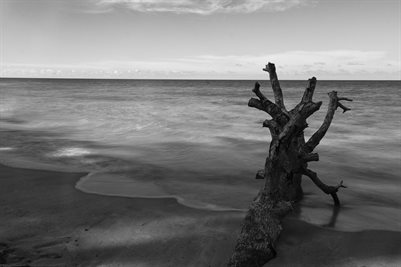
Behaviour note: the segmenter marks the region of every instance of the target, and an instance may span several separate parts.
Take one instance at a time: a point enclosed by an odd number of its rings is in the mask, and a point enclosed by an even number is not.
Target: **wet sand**
[[[244,213],[232,211],[215,211],[201,210],[182,206],[174,199],[169,198],[159,199],[131,198],[94,195],[75,190],[75,184],[86,173],[71,173],[17,168],[0,165],[0,265],[63,266],[224,266],[234,247]],[[278,257],[270,262],[267,266],[399,266],[401,262],[401,232],[382,231],[342,232],[318,227],[293,218],[289,218],[284,221],[284,228],[278,247]]]

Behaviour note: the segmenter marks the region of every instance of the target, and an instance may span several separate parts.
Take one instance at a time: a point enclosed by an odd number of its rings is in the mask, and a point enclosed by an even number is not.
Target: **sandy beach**
[[[207,211],[185,207],[177,203],[175,199],[154,199],[102,196],[84,193],[74,189],[75,183],[86,173],[70,173],[16,168],[0,165],[1,204],[0,263],[5,266],[205,266],[224,266],[233,249],[244,213],[238,212]],[[278,257],[265,266],[398,266],[401,262],[401,233],[387,231],[339,232],[315,226],[290,217],[284,221],[284,230],[278,246]]]

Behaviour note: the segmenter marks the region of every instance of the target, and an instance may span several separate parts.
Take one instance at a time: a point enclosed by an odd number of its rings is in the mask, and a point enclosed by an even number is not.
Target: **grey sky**
[[[321,79],[400,79],[401,0],[338,1],[276,0],[244,0],[240,1],[220,0],[215,1],[181,0],[168,1],[156,0],[87,0],[83,1],[55,0],[0,0],[1,48],[1,76],[32,77],[174,78],[247,79],[266,77],[261,69],[269,60],[278,64],[280,77],[284,79],[305,79],[313,75]]]

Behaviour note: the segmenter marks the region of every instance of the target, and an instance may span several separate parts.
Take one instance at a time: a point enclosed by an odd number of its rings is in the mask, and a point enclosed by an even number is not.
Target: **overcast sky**
[[[319,79],[400,79],[401,0],[395,0],[233,0],[74,0],[0,0],[1,54],[1,77],[66,77],[111,78],[247,79],[267,78],[261,70],[268,61],[276,63],[281,79],[306,79],[314,75]]]

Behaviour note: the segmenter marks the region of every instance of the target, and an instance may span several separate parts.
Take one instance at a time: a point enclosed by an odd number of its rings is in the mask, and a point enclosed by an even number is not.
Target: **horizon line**
[[[201,78],[97,78],[85,77],[87,78],[79,77],[0,77],[0,79],[34,79],[57,80],[159,80],[184,81],[188,80],[201,81],[246,81],[265,80],[269,81],[269,78],[263,79],[240,79],[236,78],[232,79],[228,79],[222,78],[223,79]],[[317,79],[319,81],[401,81],[401,77],[400,79]],[[280,79],[280,81],[308,81],[308,77],[307,79]]]

